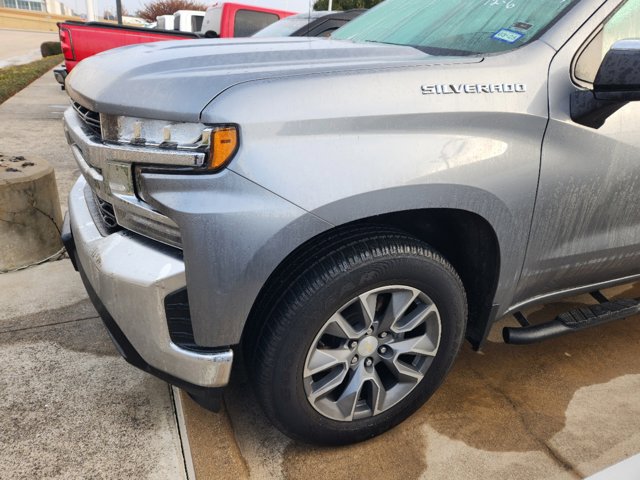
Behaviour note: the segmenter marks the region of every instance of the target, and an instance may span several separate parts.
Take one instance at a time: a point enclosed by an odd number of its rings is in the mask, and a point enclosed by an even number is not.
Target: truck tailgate
[[[157,30],[97,22],[82,23],[84,22],[65,21],[58,24],[60,38],[64,55],[67,72],[71,71],[79,61],[103,51],[127,45],[167,40],[193,39],[198,37],[197,33]]]

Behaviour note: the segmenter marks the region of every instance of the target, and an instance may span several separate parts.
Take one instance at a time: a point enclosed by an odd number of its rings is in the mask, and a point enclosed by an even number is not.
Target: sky
[[[298,12],[306,12],[313,0],[233,0],[238,3],[262,6],[267,7]],[[109,10],[115,13],[116,7],[115,0],[62,0],[63,3],[77,12],[86,14],[87,8],[87,1],[93,1],[96,14],[101,15],[105,10]],[[123,7],[132,15],[141,8],[143,4],[153,0],[122,0]],[[198,0],[207,6],[216,3],[212,0]]]

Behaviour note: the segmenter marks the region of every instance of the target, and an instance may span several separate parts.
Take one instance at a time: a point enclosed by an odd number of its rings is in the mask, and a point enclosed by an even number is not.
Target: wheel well
[[[478,215],[467,211],[451,209],[424,209],[389,214],[371,219],[378,223],[381,219],[384,224],[399,228],[429,244],[438,251],[451,263],[458,273],[464,285],[467,295],[469,313],[466,336],[473,346],[478,348],[486,336],[499,275],[500,259],[499,244],[494,230],[486,220]]]
[[[280,281],[282,274],[290,269],[293,263],[299,262],[303,252],[322,242],[338,230],[346,231],[375,227],[401,230],[427,243],[437,250],[451,263],[458,273],[464,285],[467,294],[469,315],[466,336],[476,349],[485,339],[492,309],[492,304],[497,284],[500,262],[499,245],[494,230],[488,222],[477,214],[461,210],[451,209],[423,209],[396,212],[363,219],[328,230],[306,242],[285,258],[270,276],[260,292],[253,305],[244,330],[242,341],[252,344],[257,340],[270,307],[262,304],[273,296],[274,290],[288,287]]]

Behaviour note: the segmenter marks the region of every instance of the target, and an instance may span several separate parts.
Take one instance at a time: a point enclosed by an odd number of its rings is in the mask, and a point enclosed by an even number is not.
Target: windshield
[[[387,0],[333,33],[331,38],[361,42],[374,42],[412,46],[434,55],[468,55],[503,52],[523,45],[537,38],[579,0]]]
[[[321,12],[319,13],[313,12],[310,14],[301,14],[287,17],[272,24],[264,28],[253,35],[255,37],[281,37],[288,36],[305,26],[312,20],[326,14],[326,12]]]

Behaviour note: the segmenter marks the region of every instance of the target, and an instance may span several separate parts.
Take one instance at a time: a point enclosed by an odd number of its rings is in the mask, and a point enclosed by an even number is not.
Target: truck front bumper
[[[65,221],[63,239],[74,264],[78,270],[91,299],[102,318],[117,348],[124,358],[135,366],[198,396],[213,388],[222,387],[228,383],[234,354],[230,347],[202,352],[181,348],[171,341],[163,302],[167,295],[186,286],[184,266],[181,256],[177,251],[127,231],[120,231],[103,237],[95,224],[88,207],[84,192],[86,181],[81,177],[72,189],[69,199],[69,213]]]

